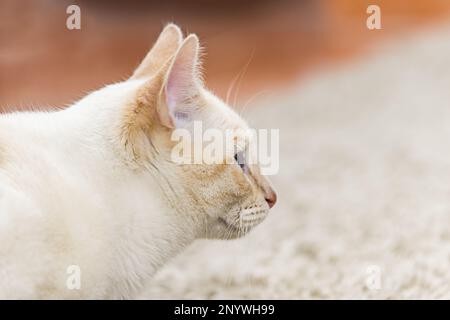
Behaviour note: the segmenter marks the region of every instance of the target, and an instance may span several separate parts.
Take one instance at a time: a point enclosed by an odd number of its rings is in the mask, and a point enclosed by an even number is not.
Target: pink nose
[[[275,191],[271,189],[265,194],[265,199],[269,206],[269,208],[272,208],[275,204],[277,200],[277,195]]]

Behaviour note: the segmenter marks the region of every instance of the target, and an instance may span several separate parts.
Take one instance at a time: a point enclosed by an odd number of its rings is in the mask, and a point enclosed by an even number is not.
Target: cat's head
[[[163,31],[155,44],[135,71],[131,78],[124,82],[106,88],[104,92],[127,92],[120,118],[120,144],[123,148],[128,163],[136,168],[144,168],[155,176],[169,202],[180,215],[185,215],[186,219],[199,221],[199,236],[213,238],[234,238],[244,234],[264,219],[276,201],[276,194],[268,181],[261,173],[257,163],[247,163],[241,155],[254,143],[247,134],[248,127],[245,121],[227,105],[205,88],[200,78],[199,43],[197,36],[192,34],[183,40],[182,33],[176,25],[170,24]],[[180,148],[180,142],[173,139],[174,134],[177,130],[192,133],[192,144],[197,138],[193,132],[195,123],[201,123],[203,130],[212,129],[223,133],[231,128],[235,146],[225,149],[221,161],[212,164],[198,163],[177,163],[173,158],[174,148]],[[190,152],[182,149],[186,155]],[[195,151],[192,147],[190,155]],[[101,95],[101,91],[95,94]]]

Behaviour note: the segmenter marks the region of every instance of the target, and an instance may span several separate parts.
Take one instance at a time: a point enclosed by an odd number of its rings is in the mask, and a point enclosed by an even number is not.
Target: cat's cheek
[[[218,218],[209,217],[211,218],[207,219],[206,220],[205,224],[205,228],[202,229],[202,233],[198,236],[201,238],[210,239],[219,239],[221,234],[223,234],[224,230],[224,225],[220,222]]]
[[[194,164],[188,165],[183,166],[183,172],[188,175],[195,179],[201,180],[206,179],[217,179],[225,174],[227,169],[227,165],[223,164],[209,164],[211,165],[205,164]],[[209,180],[212,181],[214,180]]]
[[[238,196],[249,195],[252,191],[251,183],[245,175],[240,168],[237,168],[231,172],[233,185],[233,189],[235,190],[235,195]]]
[[[203,233],[199,238],[212,239],[219,239],[223,240],[225,239],[229,240],[230,239],[234,239],[239,237],[239,232],[235,229],[227,225],[224,220],[215,218],[210,220]]]

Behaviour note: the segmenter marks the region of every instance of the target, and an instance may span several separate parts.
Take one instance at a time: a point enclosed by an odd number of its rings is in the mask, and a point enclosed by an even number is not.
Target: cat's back
[[[4,114],[0,115],[0,214],[4,216],[6,214],[18,214],[22,212],[26,212],[31,213],[38,210],[29,210],[27,203],[32,202],[33,195],[37,192],[50,189],[49,183],[53,176],[54,170],[50,170],[53,155],[52,149],[46,140],[47,136],[46,132],[49,132],[53,126],[47,114],[41,113],[18,113]],[[25,209],[18,209],[23,206]],[[20,202],[18,198],[22,198]]]
[[[0,279],[0,297],[14,298],[14,293],[19,298],[51,297],[58,294],[54,290],[58,287],[65,289],[66,269],[75,260],[83,263],[86,252],[77,248],[81,237],[76,228],[82,228],[76,212],[92,212],[92,203],[80,192],[87,190],[79,176],[72,173],[68,159],[72,156],[63,149],[61,139],[66,139],[66,143],[70,145],[70,140],[63,129],[63,119],[49,113],[18,113],[14,114],[0,115],[0,258],[0,271],[3,275]]]
[[[31,201],[31,192],[27,197],[27,187],[33,184],[39,189],[38,180],[42,180],[37,177],[38,169],[42,164],[42,157],[37,156],[39,147],[36,142],[37,138],[30,126],[33,122],[28,120],[34,116],[39,118],[40,115],[25,113],[0,114],[0,217],[15,215],[26,212],[30,213],[36,210],[29,210],[27,203]]]
[[[47,274],[45,263],[51,256],[51,247],[48,243],[49,229],[48,222],[55,219],[49,217],[50,211],[44,209],[45,193],[52,188],[46,182],[44,167],[46,167],[45,154],[45,148],[39,142],[38,128],[32,118],[43,119],[39,114],[26,113],[0,114],[0,254],[1,258],[0,269],[4,276],[0,280],[0,297],[5,296],[11,298],[10,293],[15,292],[23,297],[31,297],[36,296],[36,287],[33,279],[38,279],[42,275]],[[17,286],[19,282],[23,284],[19,290]],[[47,170],[49,179],[52,175]]]
[[[53,222],[57,219],[68,220],[80,216],[82,212],[91,212],[94,207],[99,210],[93,189],[99,189],[98,185],[93,183],[92,173],[99,169],[91,164],[99,161],[92,158],[102,153],[101,146],[89,147],[82,138],[83,129],[76,129],[77,119],[70,114],[74,120],[70,119],[62,112],[31,112],[0,115],[0,216],[26,216]]]

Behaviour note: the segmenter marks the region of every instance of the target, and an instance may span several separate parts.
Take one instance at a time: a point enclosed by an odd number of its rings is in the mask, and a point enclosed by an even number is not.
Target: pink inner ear
[[[175,127],[181,127],[190,119],[190,112],[186,108],[185,103],[187,99],[190,96],[194,80],[192,75],[192,71],[190,71],[186,68],[179,68],[178,66],[174,65],[170,73],[165,89],[167,108],[168,113]]]
[[[173,95],[174,90],[173,86],[170,81],[169,81],[165,89],[166,98],[167,100],[166,102],[169,109],[169,111],[175,110],[174,109],[176,104],[176,100],[174,94]],[[172,113],[171,111],[170,113]]]
[[[190,114],[189,106],[184,105],[187,99],[192,96],[196,87],[195,70],[198,56],[198,39],[193,36],[187,38],[184,44],[180,49],[176,56],[174,61],[169,71],[165,88],[166,102],[169,114],[176,126],[177,119],[183,121],[189,120]]]
[[[191,86],[192,78],[192,72],[187,68],[180,65],[185,62],[181,59],[176,61],[171,70],[169,76],[168,81],[166,87],[167,103],[170,108],[174,108],[178,103],[182,102],[186,95],[189,87]]]
[[[178,58],[173,65],[167,80],[167,83],[165,88],[166,100],[169,113],[172,119],[176,122],[176,120],[187,120],[189,117],[189,110],[186,110],[182,104],[189,98],[192,93],[193,88],[195,87],[194,82],[195,82],[193,68],[193,61],[182,56]]]

